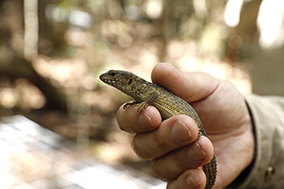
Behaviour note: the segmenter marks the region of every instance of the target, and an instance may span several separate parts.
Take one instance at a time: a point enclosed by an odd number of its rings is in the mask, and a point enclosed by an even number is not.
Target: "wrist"
[[[228,189],[232,188],[237,188],[247,179],[251,172],[254,166],[256,155],[256,145],[255,145],[253,152],[253,159],[251,163],[246,167],[234,181],[226,187],[224,188]],[[247,109],[248,109],[249,114],[251,121],[251,131],[253,135],[253,140],[255,144],[256,144],[256,134],[255,125],[251,111],[247,102],[245,101]]]

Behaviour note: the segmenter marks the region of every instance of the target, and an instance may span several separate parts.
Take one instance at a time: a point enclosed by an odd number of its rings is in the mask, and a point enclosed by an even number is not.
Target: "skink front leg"
[[[146,101],[140,102],[142,103],[137,104],[138,107],[137,111],[141,113],[143,109],[146,109],[149,105],[153,103],[158,99],[159,95],[157,92],[153,92],[151,93],[146,97]]]
[[[124,110],[128,108],[130,106],[134,104],[137,104],[138,107],[137,112],[141,113],[143,109],[146,109],[149,105],[153,103],[158,99],[159,95],[157,92],[153,92],[151,93],[146,97],[146,101],[144,101],[140,103],[139,103],[134,100],[130,102],[125,104],[123,107]]]
[[[137,103],[134,99],[133,101],[129,102],[125,104],[124,103],[123,109],[125,110],[130,106],[134,104],[138,104]]]
[[[126,103],[123,107],[124,110],[128,108],[130,106],[134,104],[137,104],[138,107],[137,112],[141,113],[144,108],[145,110],[148,106],[149,105],[153,103],[158,99],[159,95],[158,93],[154,92],[150,93],[146,98],[146,101],[144,101],[140,103],[139,103],[134,100],[132,102]]]

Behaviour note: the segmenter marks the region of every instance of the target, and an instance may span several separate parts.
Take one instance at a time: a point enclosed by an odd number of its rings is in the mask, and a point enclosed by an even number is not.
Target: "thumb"
[[[163,87],[168,90],[172,92],[183,99],[188,102],[193,102],[198,101],[207,97],[215,91],[219,87],[220,80],[215,78],[209,74],[201,72],[196,72],[188,73],[182,72],[176,69],[173,65],[166,63],[159,63],[153,68],[151,76],[153,83]]]

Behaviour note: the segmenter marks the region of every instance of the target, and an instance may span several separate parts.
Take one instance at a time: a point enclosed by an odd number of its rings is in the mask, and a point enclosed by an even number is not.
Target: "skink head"
[[[109,71],[100,75],[100,79],[107,84],[111,85],[111,86],[115,87],[133,98],[138,101],[141,100],[136,96],[142,95],[141,92],[143,89],[144,88],[147,86],[148,82],[141,78],[130,72],[119,70],[109,70]]]

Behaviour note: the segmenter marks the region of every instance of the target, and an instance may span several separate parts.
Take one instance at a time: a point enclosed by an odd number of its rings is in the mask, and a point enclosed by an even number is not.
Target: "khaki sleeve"
[[[247,177],[244,181],[238,188],[284,188],[284,97],[262,97],[255,95],[246,95],[245,98],[249,108],[254,126],[255,137],[256,145],[255,158],[249,173]]]

